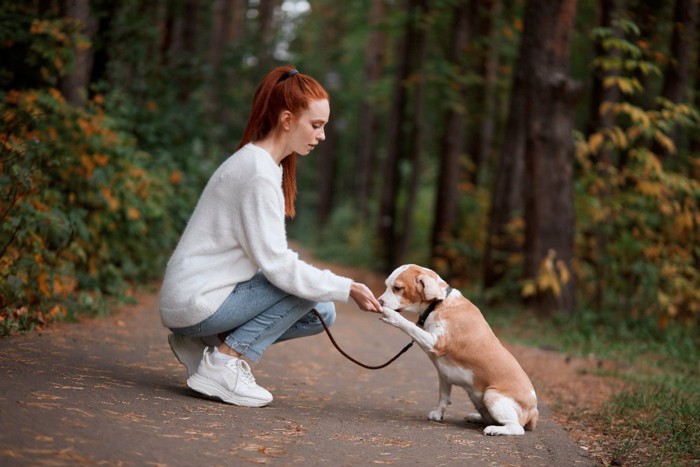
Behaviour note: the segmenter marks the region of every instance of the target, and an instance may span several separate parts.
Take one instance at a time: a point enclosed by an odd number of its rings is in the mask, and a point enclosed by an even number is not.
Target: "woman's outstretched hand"
[[[362,283],[354,282],[351,284],[350,296],[362,310],[372,312],[380,313],[382,309],[381,305],[368,287]]]

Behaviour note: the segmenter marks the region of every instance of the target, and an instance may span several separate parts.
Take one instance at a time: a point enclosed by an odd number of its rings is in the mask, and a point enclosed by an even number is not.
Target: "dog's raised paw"
[[[386,307],[382,307],[382,317],[379,317],[381,321],[392,325],[396,325],[400,322],[401,317],[398,312],[395,311]]]

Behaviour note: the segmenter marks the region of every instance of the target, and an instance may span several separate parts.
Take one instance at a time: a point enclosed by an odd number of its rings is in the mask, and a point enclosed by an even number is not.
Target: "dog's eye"
[[[393,292],[396,293],[398,293],[402,291],[403,289],[403,287],[398,286],[394,286],[393,288]]]

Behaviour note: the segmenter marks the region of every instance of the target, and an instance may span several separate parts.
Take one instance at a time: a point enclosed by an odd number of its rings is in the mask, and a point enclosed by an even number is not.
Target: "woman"
[[[264,77],[256,91],[249,119],[238,149],[213,174],[204,190],[167,266],[160,296],[160,313],[163,324],[174,332],[169,337],[169,343],[178,360],[186,366],[188,374],[187,386],[200,393],[218,398],[227,403],[260,408],[272,402],[272,395],[256,383],[248,364],[242,357],[257,362],[267,347],[276,342],[316,334],[323,330],[321,323],[311,310],[315,308],[329,325],[336,319],[333,301],[347,301],[350,296],[364,311],[381,311],[381,306],[367,286],[325,270],[320,270],[304,262],[288,247],[285,228],[285,215],[293,218],[296,192],[295,165],[297,155],[306,156],[325,138],[324,127],[329,118],[329,95],[317,81],[287,65],[274,69]]]

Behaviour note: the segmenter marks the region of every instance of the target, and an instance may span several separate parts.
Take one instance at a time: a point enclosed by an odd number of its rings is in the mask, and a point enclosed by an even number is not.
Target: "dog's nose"
[[[378,299],[378,300],[380,304],[380,305],[384,306],[384,300],[381,298]]]

